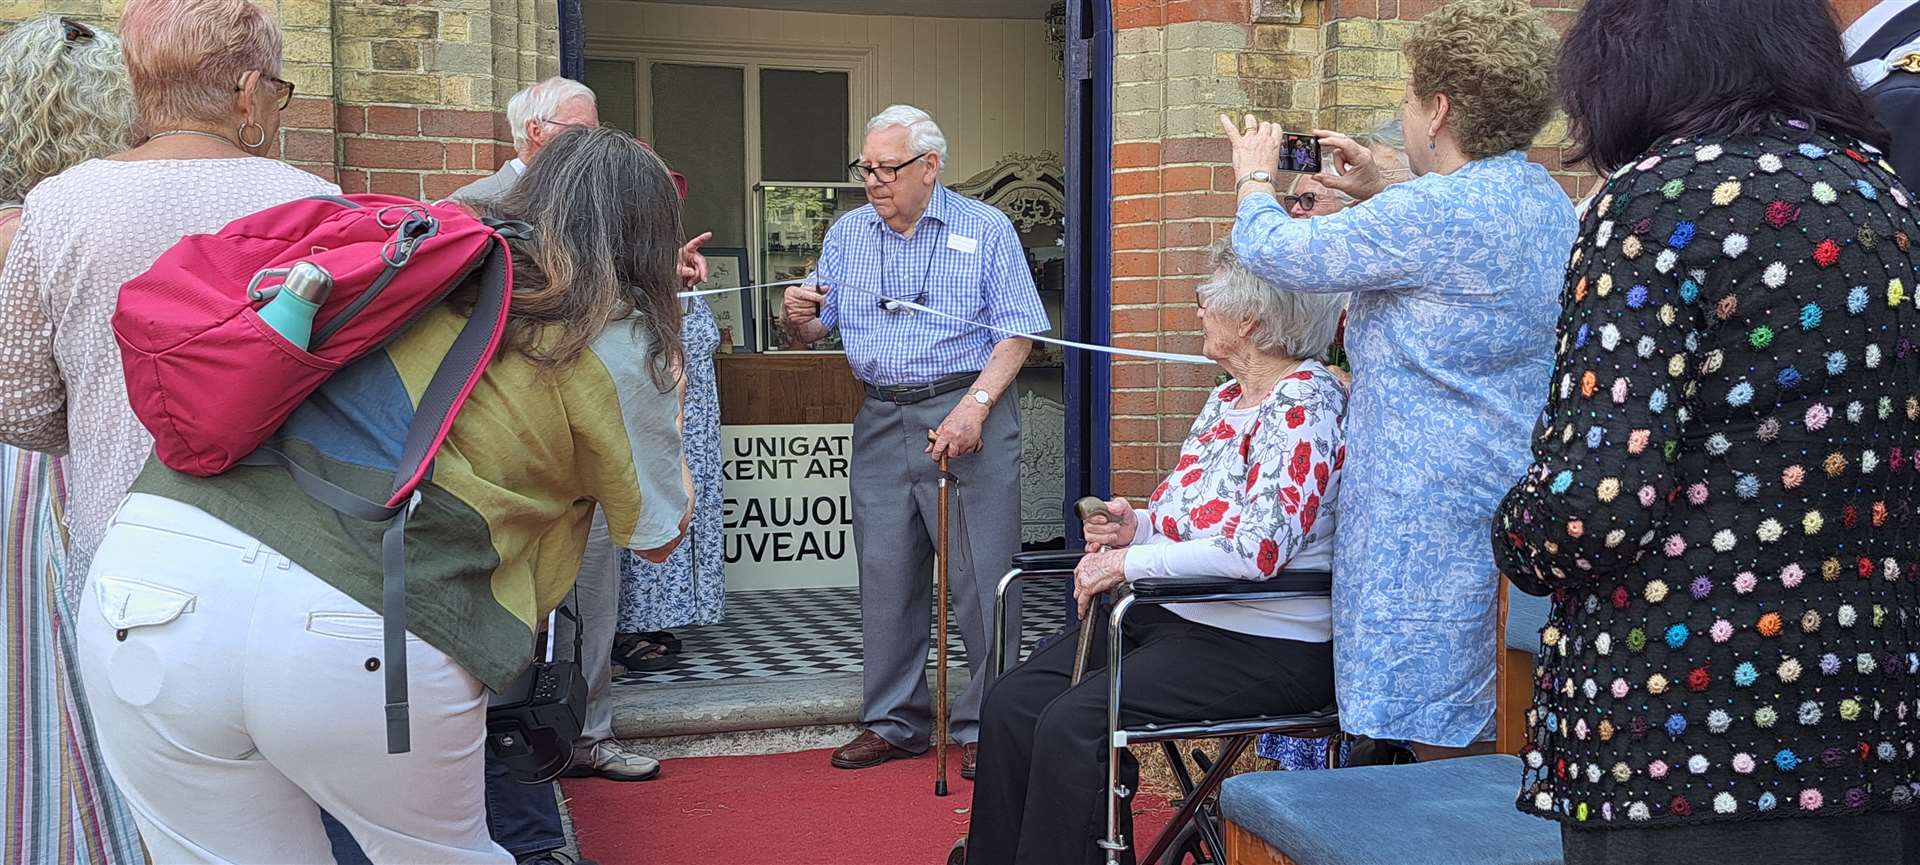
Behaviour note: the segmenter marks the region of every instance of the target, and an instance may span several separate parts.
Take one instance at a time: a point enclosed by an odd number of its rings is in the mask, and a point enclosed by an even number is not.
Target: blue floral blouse
[[[1578,226],[1568,196],[1544,169],[1513,152],[1470,163],[1452,174],[1427,174],[1333,215],[1295,221],[1270,196],[1250,196],[1241,203],[1233,235],[1236,254],[1251,272],[1285,291],[1352,292],[1345,345],[1356,374],[1347,418],[1348,454],[1334,564],[1334,640],[1337,690],[1344,729],[1355,734],[1457,747],[1491,736],[1495,702],[1496,571],[1486,542],[1492,514],[1509,484],[1529,464],[1529,436],[1545,402],[1553,358],[1560,280]]]

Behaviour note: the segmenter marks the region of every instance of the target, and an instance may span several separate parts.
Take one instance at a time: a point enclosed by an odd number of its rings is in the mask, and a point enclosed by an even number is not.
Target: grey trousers
[[[569,607],[581,620],[581,667],[589,686],[589,703],[586,721],[575,747],[584,748],[611,737],[612,705],[610,695],[612,679],[611,649],[616,636],[619,596],[618,550],[612,543],[604,514],[597,507]],[[556,625],[556,653],[563,655],[571,650],[575,624],[562,613]]]
[[[936,429],[966,392],[960,391],[908,406],[866,399],[855,422],[850,477],[854,537],[857,549],[863,635],[863,725],[897,747],[917,752],[929,747],[932,731],[930,693],[925,675],[930,651],[939,489],[937,466],[925,452],[928,430]],[[951,705],[950,736],[958,744],[977,742],[981,701],[991,673],[989,650],[996,583],[1020,548],[1019,526],[1021,433],[1018,406],[1014,399],[1003,399],[991,409],[982,429],[982,451],[949,461],[950,609],[966,645],[972,677],[964,696]],[[1018,649],[1019,594],[1010,591],[1007,652]]]

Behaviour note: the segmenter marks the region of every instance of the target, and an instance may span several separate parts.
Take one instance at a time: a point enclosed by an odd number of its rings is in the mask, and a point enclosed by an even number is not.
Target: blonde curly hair
[[[1411,83],[1414,94],[1424,100],[1443,93],[1451,100],[1449,123],[1458,144],[1468,159],[1479,159],[1514,150],[1525,150],[1551,119],[1555,106],[1555,73],[1559,38],[1541,13],[1525,0],[1461,0],[1430,13],[1420,21],[1403,47],[1411,66]]]
[[[131,86],[118,37],[102,29],[84,24],[94,35],[69,41],[65,22],[55,15],[43,15],[17,25],[0,40],[0,203],[20,203],[35,184],[83,161],[115,153],[132,145],[134,114]]]

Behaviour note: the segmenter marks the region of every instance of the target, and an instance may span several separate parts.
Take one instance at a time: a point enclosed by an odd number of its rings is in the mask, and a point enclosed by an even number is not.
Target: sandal
[[[666,631],[653,631],[640,633],[618,635],[613,643],[612,660],[630,671],[641,672],[660,672],[676,668],[681,662],[682,641]]]
[[[955,841],[949,851],[946,861],[947,865],[965,865],[966,860],[968,836],[964,835]]]

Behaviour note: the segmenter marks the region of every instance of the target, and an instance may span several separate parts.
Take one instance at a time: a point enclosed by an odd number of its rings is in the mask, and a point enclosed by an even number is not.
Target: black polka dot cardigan
[[[1506,498],[1493,521],[1495,559],[1520,588],[1554,598],[1534,686],[1521,809],[1577,825],[1648,825],[1846,813],[1910,807],[1920,789],[1916,744],[1920,558],[1915,492],[1920,469],[1920,324],[1913,244],[1920,236],[1911,200],[1878,153],[1783,122],[1751,136],[1667,142],[1613,175],[1588,211],[1568,269],[1551,399],[1537,431],[1534,466]]]

